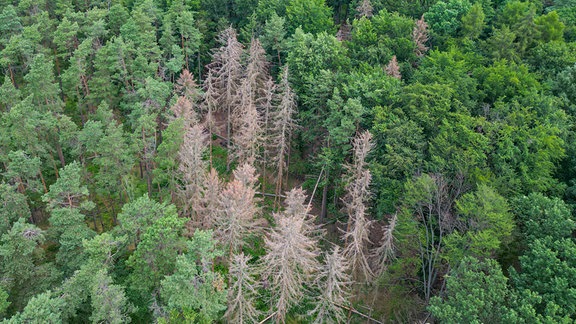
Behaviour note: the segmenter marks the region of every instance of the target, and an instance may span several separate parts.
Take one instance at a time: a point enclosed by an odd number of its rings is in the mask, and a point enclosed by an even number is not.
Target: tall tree
[[[218,41],[223,45],[215,51],[212,57],[212,61],[208,66],[208,72],[211,76],[206,80],[212,83],[207,85],[207,90],[213,88],[215,92],[215,97],[218,103],[220,109],[225,111],[227,120],[226,123],[227,145],[230,149],[232,137],[232,120],[237,104],[238,93],[241,83],[241,78],[243,74],[242,57],[243,51],[243,45],[238,42],[236,31],[230,27],[225,30],[219,35]],[[230,166],[230,159],[229,158],[227,164],[227,170]]]
[[[306,196],[301,188],[296,188],[287,193],[286,204],[286,210],[279,214],[275,214],[276,226],[265,239],[266,254],[261,260],[263,277],[270,281],[270,289],[272,293],[272,303],[276,318],[278,322],[284,322],[288,311],[304,297],[307,291],[307,286],[311,286],[320,267],[317,257],[319,256],[318,239],[318,231],[313,222],[313,216],[308,214],[310,209],[309,205],[305,202]]]
[[[174,272],[177,257],[184,247],[184,241],[182,235],[184,229],[185,219],[179,218],[173,205],[170,206],[162,205],[163,215],[155,220],[141,235],[139,243],[134,252],[127,261],[127,264],[132,270],[129,277],[130,288],[139,294],[140,297],[149,302],[153,292],[160,284],[161,280],[166,276]]]
[[[372,135],[367,130],[357,136],[353,141],[354,153],[354,164],[347,166],[348,171],[347,175],[349,183],[346,187],[347,194],[345,198],[346,211],[349,217],[346,231],[343,236],[345,243],[345,247],[343,253],[350,263],[350,269],[356,279],[361,280],[369,281],[374,275],[369,262],[368,244],[370,243],[369,236],[369,232],[373,222],[368,219],[367,211],[368,207],[367,204],[370,197],[370,193],[369,188],[371,180],[371,174],[367,167],[367,157],[372,147]]]
[[[435,318],[445,323],[480,322],[489,323],[508,322],[513,320],[513,311],[506,307],[507,299],[511,296],[506,284],[507,278],[503,275],[498,263],[493,260],[480,261],[469,256],[460,261],[447,277],[445,298],[435,297],[431,300],[429,309]]]
[[[88,200],[89,193],[87,187],[82,184],[82,170],[81,165],[77,162],[72,162],[64,167],[60,172],[60,177],[55,183],[50,186],[49,192],[42,196],[42,200],[47,203],[47,208],[50,212],[50,218],[51,230],[55,232],[60,245],[56,258],[57,262],[65,269],[67,274],[70,274],[84,263],[86,256],[83,250],[82,240],[91,238],[95,235],[95,231],[88,226],[85,220],[85,216],[81,211],[90,211],[95,207],[94,203]]]
[[[226,298],[227,293],[223,277],[212,268],[216,258],[223,255],[223,251],[218,248],[216,242],[212,236],[212,231],[197,230],[187,245],[187,252],[177,257],[174,274],[166,276],[161,283],[160,296],[170,314],[170,319],[176,321],[191,320],[192,316],[196,321],[206,323],[216,321],[221,315],[225,308]]]
[[[238,164],[248,163],[253,165],[256,161],[260,162],[261,154],[261,147],[264,135],[263,130],[263,111],[262,107],[266,102],[266,83],[270,78],[268,71],[268,64],[266,60],[265,52],[257,38],[253,38],[250,45],[248,61],[245,75],[242,81],[238,95],[238,106],[235,119],[236,121],[236,130],[233,137],[234,149],[234,154],[238,160]]]
[[[133,306],[129,303],[123,287],[120,285],[113,284],[112,279],[109,274],[107,274],[105,270],[100,270],[95,275],[93,289],[92,287],[91,298],[93,310],[92,314],[90,318],[93,322],[101,323],[102,322],[113,324],[127,323],[131,321],[130,315],[133,311]]]
[[[335,246],[331,253],[325,252],[325,259],[319,274],[318,288],[321,295],[317,299],[317,304],[313,312],[316,316],[315,323],[341,323],[345,321],[346,315],[342,306],[347,306],[349,295],[348,289],[351,282],[351,278],[348,273],[348,269],[349,265],[347,260],[341,252],[339,247]]]
[[[257,295],[255,282],[252,276],[252,269],[248,262],[249,262],[250,258],[242,253],[234,256],[231,264],[230,265],[230,275],[232,279],[232,284],[228,291],[228,308],[225,315],[226,319],[235,323],[256,322],[260,313],[254,306],[254,299]]]
[[[256,233],[260,224],[256,218],[260,212],[260,208],[256,204],[257,200],[256,196],[256,186],[258,177],[255,173],[255,168],[248,164],[244,164],[233,172],[234,178],[221,193],[219,197],[221,214],[217,219],[215,225],[217,229],[216,235],[221,243],[229,249],[229,260],[232,261],[233,254],[236,254],[240,252],[245,241],[249,235]]]
[[[288,169],[288,156],[290,152],[290,146],[292,133],[296,125],[294,120],[297,106],[296,101],[296,95],[293,91],[289,81],[289,73],[288,66],[284,66],[282,75],[278,91],[279,103],[275,111],[271,113],[270,144],[270,152],[276,175],[276,187],[275,192],[278,197],[283,189],[283,178]]]
[[[180,164],[178,169],[181,175],[180,176],[182,184],[183,212],[196,223],[198,223],[197,211],[200,203],[202,186],[207,170],[206,171],[207,164],[203,157],[206,147],[207,137],[202,126],[196,124],[188,126],[185,132],[182,144],[178,155]]]

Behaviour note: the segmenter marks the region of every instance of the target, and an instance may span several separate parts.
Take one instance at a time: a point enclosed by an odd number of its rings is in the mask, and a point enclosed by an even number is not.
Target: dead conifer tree
[[[198,123],[198,118],[196,113],[193,108],[193,104],[188,98],[184,96],[179,96],[177,100],[171,107],[172,116],[176,119],[178,118],[182,118],[184,122],[184,127],[189,127],[194,124]]]
[[[386,73],[386,74],[399,80],[401,79],[401,75],[399,66],[398,64],[396,55],[394,55],[388,64],[385,69]]]
[[[213,84],[206,84],[206,88],[213,88],[214,93],[214,97],[218,103],[217,107],[226,112],[226,122],[227,146],[230,147],[232,132],[232,121],[234,110],[237,104],[238,92],[240,87],[243,74],[242,58],[243,50],[243,45],[237,39],[236,31],[230,26],[219,35],[218,41],[223,45],[213,53],[213,60],[208,66],[208,79],[205,81]],[[227,168],[229,171],[230,163],[230,159],[228,159]]]
[[[346,231],[344,234],[345,247],[343,252],[350,263],[351,271],[354,277],[359,280],[362,278],[367,282],[374,276],[369,263],[368,244],[370,244],[369,233],[372,222],[366,216],[367,204],[370,198],[369,186],[371,181],[371,174],[367,167],[366,158],[372,147],[372,136],[369,131],[365,131],[357,136],[353,141],[354,159],[353,165],[346,165],[348,182],[346,189],[347,194],[344,200],[347,213],[349,217]]]
[[[240,252],[245,239],[248,235],[257,232],[259,225],[256,217],[260,211],[259,207],[256,204],[258,198],[255,198],[257,181],[258,177],[255,173],[255,168],[249,164],[245,164],[233,171],[234,178],[221,193],[219,198],[221,214],[216,218],[216,235],[222,244],[229,248],[229,256],[231,260],[233,254]]]
[[[309,214],[309,208],[305,201],[306,197],[301,189],[294,189],[287,193],[286,203],[287,207],[283,213],[275,214],[276,226],[265,239],[265,244],[267,253],[262,259],[262,276],[270,281],[270,288],[272,295],[273,308],[277,322],[283,323],[290,307],[297,304],[307,291],[305,287],[313,284],[316,274],[320,267],[317,258],[319,254],[318,241],[318,230]]]
[[[344,323],[346,320],[346,315],[344,311],[340,306],[345,306],[348,302],[349,295],[348,290],[351,280],[348,272],[348,263],[338,246],[334,246],[332,253],[325,253],[325,260],[319,275],[318,284],[318,288],[320,292],[318,299],[316,308],[312,312],[315,316],[315,323]]]
[[[176,93],[180,96],[185,97],[192,102],[195,102],[199,98],[200,94],[199,88],[194,78],[194,75],[185,68],[180,75],[174,86]]]
[[[414,26],[412,37],[415,44],[416,45],[415,50],[415,54],[419,57],[423,57],[429,48],[425,45],[428,40],[428,29],[427,31],[428,26],[424,19],[423,14],[420,19],[416,21],[415,28]]]
[[[246,74],[245,78],[251,83],[252,96],[255,102],[259,104],[262,98],[265,97],[265,83],[271,79],[269,72],[269,64],[266,58],[266,53],[259,40],[255,38],[252,38],[249,51],[248,63],[246,69]]]
[[[362,0],[360,4],[356,9],[358,13],[358,18],[360,18],[364,17],[369,18],[373,16],[373,7],[370,0]]]
[[[259,155],[262,144],[263,133],[262,126],[262,119],[257,109],[254,97],[250,94],[252,91],[252,86],[248,79],[244,79],[240,91],[241,95],[240,101],[234,121],[235,126],[234,128],[232,154],[237,160],[239,164],[249,163],[248,164],[254,165]]]
[[[257,160],[260,161],[261,153],[261,148],[264,136],[263,127],[262,111],[261,106],[266,104],[266,82],[271,79],[268,72],[268,64],[266,60],[266,54],[259,41],[253,38],[251,43],[245,77],[243,78],[240,89],[238,93],[238,104],[234,118],[233,137],[233,156],[237,159],[239,164],[248,163],[254,165]]]
[[[270,150],[269,151],[273,132],[272,129],[272,119],[271,115],[274,105],[276,98],[276,85],[274,81],[270,78],[265,84],[265,92],[261,102],[261,108],[263,116],[263,125],[262,123],[263,133],[267,135],[264,138],[264,146],[261,163],[262,167],[262,191],[266,191],[267,177],[266,170],[271,164],[269,160]]]
[[[375,252],[374,255],[376,262],[375,267],[375,275],[381,275],[386,268],[388,263],[394,258],[394,238],[393,234],[397,223],[397,214],[394,214],[389,221],[388,225],[383,226],[383,234],[378,247]]]
[[[222,183],[215,168],[211,168],[210,172],[205,175],[201,190],[201,195],[199,203],[195,210],[198,216],[198,224],[201,228],[208,229],[212,228],[212,225],[219,215],[219,208],[220,210],[219,199],[222,188]]]
[[[296,102],[296,96],[291,87],[288,80],[289,74],[288,66],[284,67],[279,87],[279,103],[275,111],[272,115],[272,127],[270,130],[270,139],[271,145],[270,150],[276,173],[276,188],[275,193],[278,197],[282,191],[284,174],[288,168],[287,160],[290,148],[290,143],[292,132],[295,127],[293,116],[295,115],[297,107]]]
[[[215,118],[214,113],[219,109],[218,98],[218,94],[215,83],[213,73],[208,73],[207,77],[204,84],[205,92],[203,96],[202,108],[204,115],[203,122],[205,126],[209,133],[210,138],[209,141],[209,147],[210,165],[212,168],[212,157],[213,153],[212,146],[212,137],[214,132],[215,126]]]
[[[230,265],[229,273],[232,279],[232,284],[228,291],[228,308],[225,315],[227,322],[232,323],[256,323],[260,313],[254,306],[253,299],[257,294],[254,280],[251,275],[251,270],[249,264],[248,265],[249,258],[242,253],[238,255],[234,255],[232,262]]]
[[[203,155],[206,148],[207,137],[202,126],[196,123],[187,128],[179,154],[180,163],[179,168],[182,184],[181,195],[184,202],[183,209],[184,215],[187,215],[194,223],[198,222],[196,210],[200,203],[202,186],[206,171],[206,163],[203,159]]]

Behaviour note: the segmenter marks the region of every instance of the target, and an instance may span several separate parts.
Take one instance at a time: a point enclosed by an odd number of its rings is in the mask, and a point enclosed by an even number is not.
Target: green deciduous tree
[[[485,185],[480,185],[476,192],[464,194],[461,198],[456,201],[456,210],[459,215],[456,221],[458,223],[454,232],[447,236],[445,241],[446,247],[445,257],[454,265],[465,256],[471,256],[481,260],[493,258],[503,245],[510,241],[514,223],[506,200],[491,188]]]
[[[324,0],[289,0],[286,6],[286,15],[288,26],[288,33],[293,33],[299,26],[305,32],[315,34],[322,32],[330,32],[334,25],[332,18],[332,10],[326,5]]]

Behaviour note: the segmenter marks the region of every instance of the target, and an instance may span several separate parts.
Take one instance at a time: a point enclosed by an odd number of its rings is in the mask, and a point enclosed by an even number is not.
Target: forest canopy
[[[99,0],[56,0],[22,1],[0,0],[0,199],[0,322],[5,323],[301,323],[385,322],[486,323],[571,323],[576,321],[576,119],[576,2],[572,0]]]

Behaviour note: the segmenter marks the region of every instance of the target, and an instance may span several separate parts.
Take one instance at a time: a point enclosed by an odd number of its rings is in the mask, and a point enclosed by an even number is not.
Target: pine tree
[[[271,145],[270,149],[273,163],[275,164],[276,176],[276,188],[275,192],[278,197],[282,191],[283,183],[283,178],[288,168],[287,157],[290,150],[290,142],[293,130],[296,126],[293,117],[296,112],[296,96],[291,87],[288,80],[289,76],[289,71],[288,66],[284,66],[279,88],[279,104],[276,111],[272,114],[272,125],[270,139]]]
[[[278,322],[284,322],[288,309],[297,304],[307,291],[306,286],[311,286],[320,267],[317,258],[319,254],[318,241],[318,230],[313,223],[313,219],[308,213],[310,208],[305,202],[306,196],[301,188],[294,189],[287,193],[286,203],[287,207],[285,211],[280,214],[275,214],[276,226],[265,239],[265,244],[267,253],[262,259],[263,277],[270,281],[270,289],[272,293],[272,300],[275,316]]]
[[[347,260],[341,252],[339,246],[334,246],[332,253],[326,253],[324,263],[318,277],[318,287],[320,294],[317,299],[317,304],[312,313],[316,315],[315,319],[315,323],[342,323],[346,321],[345,313],[341,306],[345,306],[349,297],[348,288],[351,282],[351,278],[347,272],[349,266]]]
[[[228,308],[225,315],[228,322],[239,323],[250,323],[257,322],[258,317],[260,312],[254,307],[253,299],[257,294],[254,279],[252,278],[251,269],[248,263],[249,257],[241,253],[238,255],[234,255],[229,272],[233,282],[228,291]]]
[[[130,322],[131,319],[129,315],[134,311],[134,307],[130,304],[122,286],[113,284],[112,279],[106,270],[100,270],[95,274],[94,283],[91,294],[91,299],[93,311],[90,318],[93,322],[102,323],[118,324]]]
[[[85,215],[80,211],[91,211],[94,207],[94,203],[88,200],[89,193],[87,187],[82,184],[82,179],[81,174],[82,170],[81,166],[78,162],[74,162],[65,166],[60,172],[60,177],[55,183],[50,186],[50,190],[41,199],[47,203],[47,208],[50,212],[50,219],[51,229],[56,232],[60,246],[56,258],[57,262],[63,266],[69,274],[80,267],[85,259],[82,242],[85,239],[92,238],[96,233],[88,227],[85,221]]]
[[[424,15],[419,20],[417,20],[412,34],[412,38],[416,46],[414,52],[419,57],[423,57],[429,48],[425,45],[428,40],[428,25],[424,19]]]
[[[349,182],[346,188],[347,194],[344,201],[349,218],[347,228],[344,234],[345,247],[343,252],[346,258],[350,261],[352,274],[358,279],[362,278],[368,282],[374,276],[370,267],[367,246],[370,242],[369,237],[369,232],[372,225],[372,221],[368,220],[366,213],[367,207],[367,203],[370,197],[369,187],[371,180],[371,174],[367,167],[366,158],[372,147],[372,136],[369,131],[365,131],[357,136],[353,141],[354,157],[354,164],[346,166]]]

